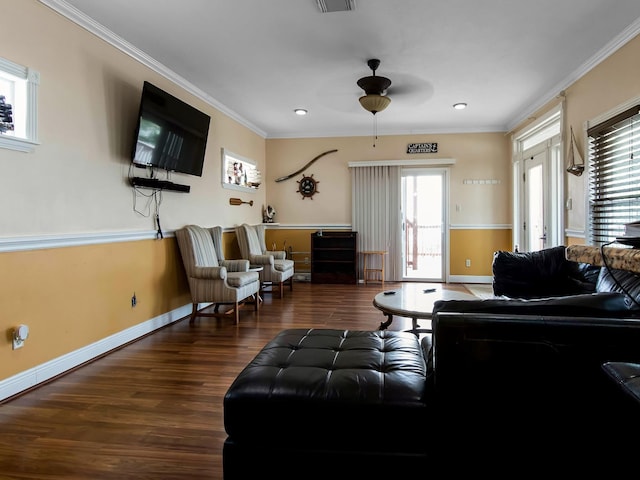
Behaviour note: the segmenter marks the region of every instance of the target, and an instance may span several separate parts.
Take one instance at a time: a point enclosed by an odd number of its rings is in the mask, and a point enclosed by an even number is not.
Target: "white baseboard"
[[[451,275],[448,280],[449,283],[473,283],[490,284],[494,281],[492,276],[483,276]]]
[[[469,276],[451,275],[447,281],[447,283],[465,283],[488,284],[492,284],[493,280],[493,276]],[[394,282],[411,281],[413,280],[384,280],[387,282]],[[358,279],[358,284],[364,284],[364,279]]]
[[[192,310],[192,305],[188,304],[100,340],[96,342],[8,378],[0,382],[0,401],[20,393],[39,384],[47,381],[67,371],[123,345],[139,338],[158,329],[190,315]]]

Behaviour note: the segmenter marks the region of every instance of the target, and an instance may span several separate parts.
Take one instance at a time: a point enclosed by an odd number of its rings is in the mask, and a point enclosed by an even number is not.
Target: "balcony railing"
[[[434,225],[418,225],[414,222],[406,221],[405,236],[405,246],[406,268],[406,272],[413,271],[424,270],[427,264],[433,264],[436,259],[440,259],[442,255],[442,227],[440,224]]]

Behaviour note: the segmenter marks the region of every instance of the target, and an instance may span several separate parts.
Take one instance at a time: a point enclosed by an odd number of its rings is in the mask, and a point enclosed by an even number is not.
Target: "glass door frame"
[[[524,159],[524,177],[523,194],[524,202],[523,241],[521,246],[524,251],[542,250],[546,248],[548,240],[547,231],[551,215],[549,211],[549,196],[546,192],[549,181],[548,175],[549,165],[548,152],[546,148],[538,148],[536,152],[532,152]],[[538,179],[534,178],[533,170],[539,169]],[[533,219],[534,215],[541,225],[535,225]]]
[[[399,230],[401,248],[399,253],[401,258],[397,261],[401,267],[402,277],[402,281],[437,282],[444,282],[448,281],[449,275],[449,214],[448,206],[449,192],[449,169],[441,167],[417,167],[411,168],[403,167],[400,176],[401,184],[401,227]],[[415,176],[436,176],[440,178],[442,190],[440,199],[441,207],[440,258],[441,256],[440,277],[419,277],[406,275],[407,259],[405,242],[406,228],[406,197],[404,189],[404,178]],[[423,199],[417,203],[426,203]]]
[[[525,184],[525,161],[542,149],[546,149],[548,162],[544,188],[546,209],[546,248],[565,244],[565,222],[563,150],[563,110],[564,102],[560,102],[557,106],[544,116],[524,130],[514,134],[512,138],[513,223],[512,227],[513,249],[523,251],[528,249],[527,233],[525,229],[525,221],[528,217]]]

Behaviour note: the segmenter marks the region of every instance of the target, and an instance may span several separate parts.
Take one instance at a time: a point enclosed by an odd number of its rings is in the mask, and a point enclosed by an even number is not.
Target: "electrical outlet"
[[[465,261],[465,265],[466,267],[470,267],[471,265],[471,261],[470,259],[466,259]]]
[[[305,257],[304,260],[304,264],[309,264],[309,257]]]
[[[25,341],[29,335],[29,327],[26,325],[20,325],[14,329],[12,339],[12,344],[13,350],[15,350],[23,347]]]
[[[137,303],[137,298],[135,292],[131,298],[131,308],[136,307]]]

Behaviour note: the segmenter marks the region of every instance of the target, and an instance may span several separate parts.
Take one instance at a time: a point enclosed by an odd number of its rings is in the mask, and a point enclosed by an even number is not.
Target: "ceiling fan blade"
[[[405,85],[393,85],[386,90],[386,94],[391,97],[394,96],[411,94],[413,91],[409,86]]]
[[[433,97],[434,89],[431,83],[421,78],[408,74],[393,74],[397,79],[387,90],[386,94],[392,99],[404,101],[409,100],[414,104],[421,104]]]

